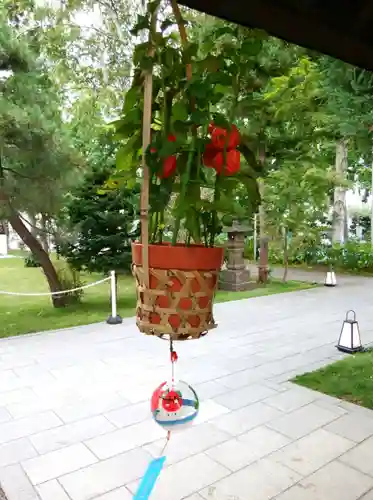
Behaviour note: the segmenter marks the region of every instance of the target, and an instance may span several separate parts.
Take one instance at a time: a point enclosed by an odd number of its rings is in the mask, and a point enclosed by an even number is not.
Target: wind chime
[[[148,335],[154,335],[169,341],[171,372],[170,380],[162,382],[153,393],[150,406],[152,415],[156,423],[166,430],[165,444],[159,458],[154,459],[149,465],[134,497],[137,500],[148,500],[166,459],[165,450],[172,432],[184,428],[192,423],[198,414],[199,402],[196,392],[188,383],[175,380],[175,366],[178,356],[174,348],[175,341],[199,338],[212,328],[216,327],[212,313],[212,304],[223,256],[223,248],[206,248],[195,245],[187,247],[187,253],[182,252],[186,249],[181,245],[166,248],[162,245],[149,245],[149,193],[150,175],[146,160],[146,152],[151,140],[152,106],[152,70],[147,70],[144,75],[144,100],[142,140],[143,144],[142,167],[143,172],[140,209],[141,223],[141,243],[132,243],[133,273],[136,281],[137,301],[137,325],[140,331]],[[178,254],[178,259],[169,258],[168,268],[159,265],[159,261],[165,252],[172,249],[173,255]],[[150,29],[149,46],[149,57],[155,55]],[[176,1],[171,0],[172,8],[180,15]]]

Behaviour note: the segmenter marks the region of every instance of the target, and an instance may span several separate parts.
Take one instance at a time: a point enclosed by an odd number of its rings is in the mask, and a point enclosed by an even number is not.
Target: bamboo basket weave
[[[197,339],[217,326],[214,320],[212,311],[214,295],[218,278],[218,271],[189,271],[173,269],[149,269],[150,281],[150,287],[146,286],[143,266],[133,265],[133,274],[136,280],[137,300],[137,308],[136,312],[138,329],[143,333],[160,337],[168,336],[173,340],[180,340]]]

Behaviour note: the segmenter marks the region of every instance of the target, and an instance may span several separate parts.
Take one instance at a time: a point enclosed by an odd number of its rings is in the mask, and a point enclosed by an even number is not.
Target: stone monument
[[[228,260],[226,268],[220,272],[219,288],[223,290],[236,291],[242,291],[251,288],[250,279],[250,273],[245,264],[244,255],[245,234],[248,232],[248,228],[236,222],[234,222],[231,226],[222,228],[228,235],[227,249],[228,251]]]

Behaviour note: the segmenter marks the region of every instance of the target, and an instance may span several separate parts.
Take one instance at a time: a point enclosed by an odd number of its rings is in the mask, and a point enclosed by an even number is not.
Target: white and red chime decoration
[[[174,350],[172,338],[170,340],[171,380],[163,382],[156,388],[152,395],[150,404],[152,415],[156,423],[167,431],[166,441],[159,457],[155,459],[150,463],[134,497],[135,500],[148,500],[166,460],[165,451],[173,431],[177,431],[190,426],[198,414],[199,408],[199,400],[195,390],[190,385],[183,381],[177,381],[175,378],[175,364],[178,359],[177,352]]]

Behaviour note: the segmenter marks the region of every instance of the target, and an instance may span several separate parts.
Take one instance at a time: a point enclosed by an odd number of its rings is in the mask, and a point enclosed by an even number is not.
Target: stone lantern
[[[244,258],[244,253],[245,235],[248,231],[249,228],[239,224],[238,222],[234,222],[231,226],[222,228],[228,235],[228,240],[227,244],[228,256],[227,268],[220,272],[219,288],[224,290],[237,291],[247,290],[251,287],[250,282],[250,273],[248,269],[246,269]]]

